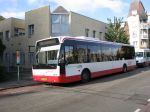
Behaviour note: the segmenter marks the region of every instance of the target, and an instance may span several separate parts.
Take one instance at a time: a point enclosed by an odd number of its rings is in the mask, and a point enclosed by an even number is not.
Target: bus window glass
[[[102,46],[102,55],[103,61],[112,61],[112,54],[111,45],[105,44],[104,44]]]
[[[88,58],[89,62],[99,62],[100,60],[100,47],[98,46],[94,46],[90,45],[92,46],[88,46]]]
[[[49,65],[50,64],[57,64],[58,63],[57,60],[57,54],[58,50],[54,50],[50,51],[40,52],[37,54],[38,59],[38,63],[41,64],[45,64]]]
[[[143,52],[136,52],[136,57],[143,57]]]
[[[74,63],[74,59],[73,50],[73,46],[65,46],[65,59],[68,64],[70,64]]]
[[[51,50],[53,51],[47,51],[47,64],[57,64],[58,63],[57,56],[57,52],[59,51],[55,50]]]
[[[87,62],[87,46],[85,45],[79,45],[77,46],[78,58],[78,63],[82,63]]]
[[[117,55],[119,47],[115,45],[112,45],[112,60],[117,60]]]

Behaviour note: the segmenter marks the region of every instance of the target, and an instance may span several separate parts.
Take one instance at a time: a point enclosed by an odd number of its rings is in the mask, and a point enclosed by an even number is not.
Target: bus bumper
[[[61,76],[39,76],[33,75],[32,77],[34,81],[41,82],[55,83],[67,83],[79,81],[81,80],[81,76],[80,75],[72,76],[67,77],[63,75]]]

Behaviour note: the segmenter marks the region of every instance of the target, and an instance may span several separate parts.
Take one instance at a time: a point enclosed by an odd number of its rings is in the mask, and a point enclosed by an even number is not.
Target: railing
[[[141,39],[149,39],[148,36],[148,34],[142,34],[140,35]]]
[[[140,28],[141,29],[146,29],[150,28],[150,24],[149,26],[147,23],[141,23]]]

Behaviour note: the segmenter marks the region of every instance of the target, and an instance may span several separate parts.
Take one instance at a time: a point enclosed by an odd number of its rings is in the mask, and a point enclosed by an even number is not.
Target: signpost
[[[20,77],[20,73],[19,75],[20,71],[19,69],[20,61],[20,51],[16,51],[16,60],[18,72],[17,76],[17,80],[19,83]]]

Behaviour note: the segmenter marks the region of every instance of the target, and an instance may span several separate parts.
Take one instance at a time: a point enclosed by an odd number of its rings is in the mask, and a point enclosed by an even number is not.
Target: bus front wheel
[[[81,81],[84,83],[86,83],[90,81],[90,72],[88,70],[84,70],[81,75]]]

